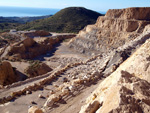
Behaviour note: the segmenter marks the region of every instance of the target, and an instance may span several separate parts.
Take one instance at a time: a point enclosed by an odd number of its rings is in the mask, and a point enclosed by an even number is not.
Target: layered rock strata
[[[150,20],[149,13],[150,8],[129,8],[125,9],[109,10],[108,11],[105,16],[102,16],[98,18],[96,24],[92,25],[89,25],[79,32],[79,34],[69,42],[69,47],[72,48],[77,51],[84,54],[89,55],[93,54],[106,53],[119,47],[135,39],[139,34],[143,32],[145,26],[150,23]]]

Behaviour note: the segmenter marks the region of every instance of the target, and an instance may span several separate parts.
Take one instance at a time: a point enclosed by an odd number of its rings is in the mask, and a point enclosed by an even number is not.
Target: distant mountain
[[[17,23],[17,21],[9,19],[4,17],[0,17],[0,23]]]
[[[30,17],[0,17],[0,32],[9,31],[7,30],[13,29],[22,24],[26,24],[24,23],[34,21],[41,19],[47,18],[53,15],[46,15],[48,16],[44,16]]]
[[[45,16],[41,16],[29,17],[2,17],[8,20],[16,21],[16,22],[20,23],[24,23],[34,21],[40,19],[48,18],[49,17],[53,15],[49,15]]]
[[[43,20],[38,20],[31,22],[25,24],[18,27],[18,30],[29,30],[33,29],[38,30],[44,30],[54,32],[77,32],[85,27],[86,25],[90,24],[94,24],[99,16],[101,16],[103,15],[99,13],[82,7],[71,7],[63,9],[62,10],[58,12],[54,15],[48,18],[42,19]]]

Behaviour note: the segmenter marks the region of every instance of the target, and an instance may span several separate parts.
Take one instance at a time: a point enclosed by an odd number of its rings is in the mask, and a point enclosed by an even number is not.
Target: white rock
[[[41,110],[43,109],[41,109],[36,106],[33,106],[28,109],[28,113],[45,113]]]
[[[44,96],[41,94],[38,95],[39,98],[43,98]]]
[[[59,101],[60,98],[59,95],[56,95],[54,94],[50,96],[47,100],[44,105],[45,106],[51,107],[54,103],[55,102]]]
[[[76,87],[72,85],[70,87],[69,85],[69,89],[72,93],[73,92],[76,90]]]
[[[67,87],[62,89],[62,93],[65,95],[69,94],[69,88]]]

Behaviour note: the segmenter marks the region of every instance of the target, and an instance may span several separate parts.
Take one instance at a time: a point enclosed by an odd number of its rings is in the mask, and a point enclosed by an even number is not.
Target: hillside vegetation
[[[42,16],[28,17],[0,17],[0,32],[10,31],[8,30],[13,29],[15,29],[22,24],[26,24],[24,23],[29,22],[41,19],[47,18],[51,16],[52,15],[48,15],[46,16]]]
[[[47,18],[53,15],[47,15],[45,16],[41,16],[27,17],[2,17],[5,19],[19,23],[21,23],[25,24],[27,22],[35,21],[35,20]]]
[[[33,29],[38,30],[44,30],[52,32],[77,32],[82,29],[87,25],[90,24],[94,24],[99,16],[103,15],[94,11],[90,10],[80,7],[70,7],[68,8],[63,9],[54,15],[48,18],[43,19],[34,21],[32,22],[27,23],[18,27],[18,30],[29,30]]]
[[[8,19],[4,17],[0,17],[0,32],[6,31],[12,28],[14,28],[19,25],[20,25],[17,21]]]

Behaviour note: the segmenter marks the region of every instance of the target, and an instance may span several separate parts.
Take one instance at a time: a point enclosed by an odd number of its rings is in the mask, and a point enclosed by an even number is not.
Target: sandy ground
[[[50,96],[50,91],[55,89],[55,88],[52,84],[58,84],[57,85],[62,83],[62,77],[59,78],[59,79],[53,82],[53,83],[49,85],[48,85],[43,89],[39,90],[35,92],[32,92],[32,94],[24,95],[20,97],[19,97],[13,101],[0,106],[1,113],[27,113],[27,111],[30,106],[37,105],[38,107],[42,107],[44,104],[49,94]],[[57,103],[56,104],[54,108],[53,108],[46,112],[49,113],[78,113],[80,111],[81,107],[85,102],[86,98],[96,89],[98,85],[102,80],[101,80],[97,82],[99,83],[92,84],[91,86],[84,86],[79,89],[78,90],[76,94],[76,95],[68,97],[63,100],[63,102],[61,101]],[[41,94],[46,98],[39,98],[38,95]],[[32,102],[35,102],[35,104],[32,104]]]
[[[54,108],[47,112],[52,113],[79,113],[80,110],[82,105],[84,105],[87,97],[96,89],[101,82],[103,80],[99,80],[98,82],[89,86],[83,86],[83,90],[82,88],[80,92],[79,90],[79,92],[76,96],[72,97],[65,101],[65,103],[63,104],[58,103],[58,105],[57,103],[58,107]]]
[[[42,89],[34,92],[32,92],[32,94],[23,95],[10,102],[3,105],[0,105],[0,113],[27,113],[28,108],[31,106],[36,105],[40,107],[42,107],[46,101],[46,99],[50,93],[51,90],[55,90],[56,87],[53,85],[60,85],[63,83],[62,79],[67,76],[65,76],[61,75],[60,77],[55,80],[50,84],[49,84]],[[76,92],[76,95],[69,97],[65,98],[63,101],[56,103],[56,107],[53,108],[46,112],[49,113],[77,113],[79,112],[81,107],[84,103],[86,99],[94,90],[101,81],[101,79],[99,82],[94,84],[90,86],[84,86]],[[63,42],[57,49],[52,57],[45,57],[46,60],[42,62],[48,63],[46,64],[51,65],[57,65],[54,67],[56,67],[60,64],[55,64],[55,62],[51,62],[50,59],[56,57],[58,58],[59,57],[60,59],[65,57],[66,58],[73,58],[83,60],[87,59],[87,57],[76,53],[71,50],[68,49],[66,45],[67,45],[67,42]],[[9,94],[11,92],[17,90],[22,89],[22,88],[35,83],[41,80],[42,78],[28,82],[23,85],[15,87],[10,89],[0,90],[0,97],[2,97]],[[17,68],[19,68],[17,69],[23,72],[23,71],[28,65],[27,63],[23,63],[13,62],[12,65]],[[41,94],[46,98],[39,98],[38,95]],[[44,76],[43,77],[44,79]]]
[[[12,66],[16,68],[16,69],[22,73],[26,74],[24,72],[24,71],[29,65],[29,63],[27,62],[10,62]]]

